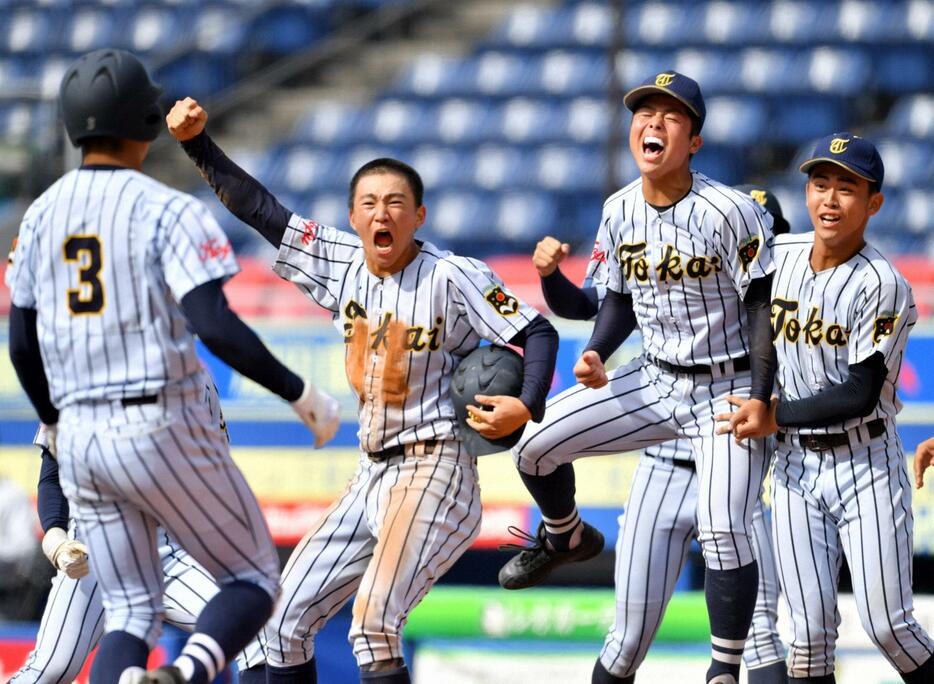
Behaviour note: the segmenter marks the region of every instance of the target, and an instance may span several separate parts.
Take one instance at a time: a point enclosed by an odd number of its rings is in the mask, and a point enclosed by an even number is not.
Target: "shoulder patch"
[[[508,293],[499,285],[496,285],[485,293],[485,299],[494,309],[498,313],[503,316],[508,316],[516,314],[519,308],[519,303],[516,297]]]
[[[302,235],[301,240],[302,244],[307,245],[315,240],[320,227],[316,221],[312,220],[304,220],[302,223]]]
[[[738,248],[738,255],[743,271],[746,272],[750,264],[755,260],[760,248],[761,241],[758,236],[752,236],[741,242]]]
[[[894,332],[896,323],[898,319],[898,315],[888,315],[884,316],[878,316],[875,320],[873,328],[873,343],[876,344],[884,337],[890,336]]]

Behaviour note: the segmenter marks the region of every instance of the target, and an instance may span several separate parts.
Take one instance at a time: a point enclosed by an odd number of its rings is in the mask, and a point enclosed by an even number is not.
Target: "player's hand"
[[[595,351],[589,350],[584,352],[573,368],[574,374],[578,382],[590,388],[596,389],[604,386],[608,383],[608,379],[604,365],[598,354]]]
[[[532,257],[533,264],[537,270],[540,276],[544,277],[553,273],[561,262],[567,257],[570,252],[570,245],[567,243],[563,243],[553,237],[547,236],[537,243],[535,250]]]
[[[531,420],[531,413],[524,403],[516,397],[505,395],[498,395],[490,396],[477,394],[474,398],[478,405],[467,405],[468,413],[466,424],[484,437],[490,439],[497,439],[513,433]]]
[[[315,436],[315,448],[320,448],[334,437],[340,424],[339,409],[339,403],[329,395],[317,389],[314,384],[306,380],[302,394],[299,398],[290,404],[294,411]]]
[[[57,527],[52,527],[45,534],[42,541],[42,549],[46,556],[55,568],[63,572],[71,579],[79,579],[87,575],[89,571],[88,562],[88,549],[82,542],[70,539],[64,529]]]
[[[725,398],[730,404],[737,407],[737,411],[730,413],[723,413],[715,416],[715,421],[724,424],[717,428],[716,434],[733,434],[737,443],[745,439],[765,437],[777,431],[778,427],[774,417],[777,404],[777,398],[773,398],[769,405],[758,399],[746,399],[731,395]]]
[[[934,436],[919,444],[915,453],[914,460],[914,471],[916,484],[916,488],[921,489],[924,484],[923,476],[925,471],[934,461]]]
[[[192,97],[187,97],[176,102],[166,117],[166,121],[170,134],[181,142],[196,137],[204,130],[208,117],[207,112]]]

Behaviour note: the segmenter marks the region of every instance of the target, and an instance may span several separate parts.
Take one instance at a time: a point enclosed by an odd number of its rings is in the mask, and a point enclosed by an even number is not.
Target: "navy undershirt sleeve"
[[[606,295],[599,309],[591,337],[584,350],[592,350],[596,352],[604,363],[619,347],[636,327],[636,320],[633,307],[632,296],[607,289]]]
[[[48,425],[55,425],[58,421],[58,411],[51,401],[49,387],[42,361],[37,330],[37,313],[35,309],[22,308],[12,305],[9,314],[9,355],[19,381],[42,422]]]
[[[773,276],[770,274],[765,277],[754,279],[750,283],[743,301],[746,313],[749,333],[749,349],[751,373],[750,398],[758,399],[769,405],[771,398],[777,365],[777,358],[772,339],[772,331],[770,313],[771,288]]]
[[[877,352],[858,364],[848,366],[849,373],[846,381],[826,388],[812,396],[796,400],[779,401],[776,410],[776,421],[779,426],[809,428],[825,427],[870,414],[877,405],[888,372],[881,352]]]
[[[523,363],[524,369],[522,390],[519,398],[529,410],[534,422],[540,422],[544,416],[546,399],[550,388],[554,372],[559,341],[558,334],[552,325],[543,316],[538,315],[521,331],[508,342],[524,349]]]
[[[549,275],[541,277],[542,290],[547,304],[554,313],[564,318],[574,320],[588,320],[596,316],[598,309],[598,297],[596,287],[580,288],[575,285],[562,273],[559,268]]]
[[[203,178],[207,181],[225,207],[240,220],[254,228],[268,241],[275,246],[279,246],[293,212],[286,208],[258,181],[227,157],[205,131],[197,136],[181,143],[181,147],[194,162]]]
[[[254,332],[230,309],[221,285],[221,280],[213,280],[196,287],[183,297],[181,304],[189,323],[208,349],[232,368],[289,402],[297,400],[305,387],[303,380],[276,359]]]
[[[57,527],[68,530],[70,512],[68,502],[60,486],[58,462],[44,446],[41,450],[41,466],[37,490],[37,510],[43,531],[47,532],[51,527]]]

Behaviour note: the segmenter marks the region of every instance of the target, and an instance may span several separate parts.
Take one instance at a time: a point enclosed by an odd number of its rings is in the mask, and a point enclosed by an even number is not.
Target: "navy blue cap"
[[[817,141],[814,150],[807,160],[800,165],[799,170],[807,174],[814,165],[826,162],[835,164],[844,168],[867,181],[878,183],[880,189],[882,184],[884,175],[884,165],[877,149],[871,142],[847,132],[841,132],[826,136]]]
[[[706,109],[703,97],[698,83],[689,77],[672,70],[663,72],[648,78],[639,86],[627,92],[623,99],[625,106],[632,111],[636,110],[640,101],[646,97],[655,94],[663,94],[671,96],[682,102],[699,120],[700,127],[702,127],[706,116]]]
[[[763,207],[773,218],[773,234],[777,235],[787,233],[791,230],[788,222],[784,217],[780,203],[778,199],[772,192],[759,186],[749,184],[743,185],[735,186],[735,189],[745,194],[749,195]]]

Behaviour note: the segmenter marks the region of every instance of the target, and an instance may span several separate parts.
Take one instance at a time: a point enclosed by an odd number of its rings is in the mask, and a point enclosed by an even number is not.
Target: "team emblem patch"
[[[898,317],[894,315],[887,316],[880,316],[875,319],[873,330],[873,343],[876,344],[883,338],[893,334]]]
[[[508,316],[516,314],[519,308],[519,303],[516,297],[504,291],[502,287],[497,285],[490,290],[485,296],[486,301],[502,316]]]
[[[591,260],[600,263],[606,263],[606,257],[607,253],[606,250],[601,250],[599,241],[595,241],[592,251]]]
[[[200,250],[199,257],[202,262],[206,262],[210,260],[222,259],[228,256],[231,252],[232,248],[229,241],[220,242],[217,238],[211,238],[200,245]]]
[[[738,249],[738,255],[743,271],[746,272],[749,266],[755,259],[758,253],[760,246],[760,237],[750,237],[741,243]]]
[[[850,140],[841,138],[834,138],[831,142],[829,147],[829,151],[834,154],[840,154],[845,151]]]
[[[754,189],[749,191],[749,195],[758,202],[757,203],[764,207],[766,204],[766,194],[764,190],[758,189]]]
[[[303,221],[302,228],[303,233],[301,239],[302,244],[307,245],[314,241],[319,228],[320,227],[318,223],[312,220]]]

